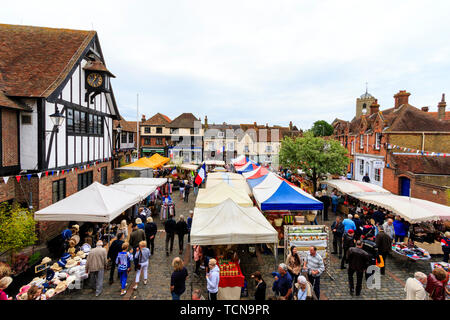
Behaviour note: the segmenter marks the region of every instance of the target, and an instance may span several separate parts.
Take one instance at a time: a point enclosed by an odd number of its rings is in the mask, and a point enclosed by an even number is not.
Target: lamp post
[[[51,119],[54,125],[55,126],[56,126],[55,132],[57,133],[59,132],[59,128],[62,124],[63,123],[65,118],[63,114],[59,112],[57,105],[55,108],[55,113],[50,115],[50,119]]]

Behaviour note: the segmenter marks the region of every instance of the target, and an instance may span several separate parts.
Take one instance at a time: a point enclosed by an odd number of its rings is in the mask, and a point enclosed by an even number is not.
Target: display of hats
[[[20,293],[16,296],[17,300],[28,300],[28,298],[27,293]]]
[[[62,260],[58,260],[57,264],[62,268],[64,268],[66,264],[66,262]]]
[[[70,254],[66,252],[67,253],[64,253],[60,260],[64,260],[62,261],[67,262],[67,260],[71,258],[71,255]]]
[[[90,252],[91,248],[91,246],[87,243],[86,243],[82,245],[81,249],[84,253],[88,254]]]
[[[70,239],[72,237],[72,233],[70,229],[66,229],[62,231],[62,236],[64,240]]]
[[[66,284],[69,285],[75,281],[76,279],[76,277],[72,275],[70,275],[66,280]]]
[[[67,262],[66,266],[64,266],[68,269],[74,267],[78,265],[78,262],[73,259],[69,259]]]
[[[70,238],[71,241],[75,241],[74,242],[76,246],[80,241],[80,236],[76,234],[74,235]]]
[[[58,285],[61,281],[60,279],[59,281],[58,275],[55,275],[55,277],[52,282],[54,285]]]
[[[81,257],[79,258],[84,259],[86,257],[86,253],[85,252],[80,250],[80,251],[77,252],[77,257]]]
[[[62,269],[61,265],[60,267],[58,263],[54,263],[50,268],[54,271],[58,271],[62,270]]]
[[[55,294],[55,289],[51,288],[52,289],[48,289],[45,294],[48,299],[54,296]]]
[[[69,275],[65,272],[61,272],[58,274],[58,278],[61,280],[65,280],[68,276]]]
[[[73,274],[78,272],[82,269],[81,268],[80,266],[76,266],[71,268],[68,270],[68,273],[72,275]]]
[[[87,261],[88,260],[84,259],[80,262],[80,265],[84,266],[85,264],[86,266]]]
[[[46,257],[42,259],[41,264],[44,264],[49,263],[53,260],[50,259],[52,258]]]
[[[55,293],[60,293],[66,290],[67,286],[67,285],[65,281],[61,281],[60,284],[59,282],[55,289]]]
[[[81,262],[82,258],[80,256],[76,256],[72,259],[78,263]]]

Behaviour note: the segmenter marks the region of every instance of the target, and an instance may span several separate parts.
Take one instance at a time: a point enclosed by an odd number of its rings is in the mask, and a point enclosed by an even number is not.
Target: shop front
[[[362,181],[363,177],[368,173],[370,180],[370,182],[381,187],[383,184],[383,170],[385,166],[384,157],[382,156],[376,156],[364,154],[365,155],[359,154],[355,154],[354,177],[356,181]]]

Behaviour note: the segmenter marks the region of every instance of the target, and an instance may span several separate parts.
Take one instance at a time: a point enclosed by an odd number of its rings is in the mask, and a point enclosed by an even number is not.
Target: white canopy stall
[[[36,212],[34,216],[36,221],[74,221],[104,223],[109,223],[126,210],[140,201],[140,199],[138,195],[105,186],[97,182],[95,182],[84,189],[73,194],[43,209]]]
[[[219,180],[212,180],[215,181],[219,181],[219,183],[213,187],[204,189],[200,189],[196,201],[195,206],[198,208],[203,208],[214,207],[218,205],[227,199],[231,199],[239,205],[243,207],[252,207],[253,203],[249,196],[244,190],[235,188],[226,183]]]
[[[252,192],[245,180],[229,180],[211,179],[207,178],[206,185],[206,190],[207,190],[216,186],[223,183],[227,184],[232,187],[238,189],[245,191],[248,195],[252,195]]]
[[[135,185],[129,184],[131,185],[125,184],[113,184],[108,187],[138,195],[141,201],[145,199],[157,189],[157,187],[153,185]]]
[[[154,186],[159,187],[167,183],[167,178],[129,178],[124,180],[117,183],[117,184],[122,185],[137,185]]]
[[[376,193],[372,194],[368,193],[354,193],[350,195],[364,202],[368,203],[387,209],[400,216],[411,223],[416,223],[428,221],[446,220],[450,220],[450,207],[421,199],[413,198],[391,194],[380,194]]]
[[[332,187],[345,194],[373,192],[380,193],[390,194],[389,191],[377,185],[370,183],[350,180],[333,179],[335,180],[328,180],[322,182]]]

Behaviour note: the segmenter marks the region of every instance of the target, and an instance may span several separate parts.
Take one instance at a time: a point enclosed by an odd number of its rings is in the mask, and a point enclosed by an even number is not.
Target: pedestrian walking
[[[188,202],[190,190],[191,189],[191,185],[188,181],[185,185],[184,196],[184,202]]]
[[[194,273],[197,275],[199,275],[199,269],[202,259],[203,261],[203,256],[202,247],[198,245],[194,245],[193,248],[194,253],[195,269]]]
[[[179,254],[181,255],[183,251],[184,245],[184,235],[188,233],[188,228],[187,224],[184,220],[184,216],[182,215],[181,214],[179,220],[176,224],[176,233],[178,237],[179,250]]]
[[[187,270],[184,266],[183,260],[179,257],[173,258],[172,265],[174,270],[171,276],[170,290],[173,300],[180,300],[181,295],[185,292],[186,289],[185,284],[188,274]]]
[[[124,218],[124,220],[122,220],[118,229],[118,233],[123,233],[124,235],[124,239],[128,239],[128,227],[127,222]]]
[[[330,204],[330,197],[327,195],[325,190],[322,190],[321,197],[319,197],[319,199],[323,204],[323,216],[324,221],[328,221],[328,212]]]
[[[363,223],[361,220],[359,215],[357,214],[355,214],[352,220],[353,221],[355,225],[355,230],[354,228],[355,234],[354,232],[355,240],[355,241],[360,240],[360,238],[362,233],[363,227]]]
[[[339,216],[337,216],[336,219],[331,226],[331,229],[333,233],[333,250],[332,254],[337,254],[340,259],[342,255],[342,240],[344,232],[344,226],[342,223],[342,218]]]
[[[393,219],[389,218],[383,225],[384,232],[393,240],[395,239],[395,231],[393,223]]]
[[[134,257],[141,241],[145,241],[145,231],[142,229],[138,228],[137,224],[133,224],[132,228],[134,229],[130,235],[129,244],[131,250],[132,248],[133,256]],[[136,259],[134,259],[135,271],[137,271],[137,263]]]
[[[122,246],[124,242],[124,234],[122,233],[118,233],[116,238],[112,243],[108,251],[107,256],[108,260],[111,262],[109,282],[110,286],[114,281],[114,273],[116,265],[115,261],[119,252],[122,251]]]
[[[347,218],[343,220],[344,230],[344,234],[348,232],[350,229],[354,231],[356,230],[356,226],[354,221],[353,220],[353,216],[352,214],[348,214]]]
[[[378,249],[378,252],[381,256],[383,260],[384,266],[380,268],[380,272],[382,276],[385,274],[386,261],[388,255],[392,249],[392,238],[384,231],[384,227],[380,225],[378,229],[379,231],[375,239],[376,245]]]
[[[287,258],[285,264],[287,265],[289,274],[290,274],[293,280],[293,283],[297,283],[297,279],[300,274],[303,265],[302,260],[298,253],[297,249],[294,245],[290,248],[290,252]]]
[[[274,277],[275,281],[273,282],[272,289],[273,293],[274,291],[275,296],[279,296],[283,300],[292,300],[293,294],[292,278],[289,273],[287,265],[285,263],[281,263],[278,267],[278,272],[273,272]]]
[[[448,276],[446,271],[442,268],[438,267],[433,270],[431,274],[428,275],[427,280],[427,284],[425,289],[428,294],[432,300],[436,300],[438,301],[445,300],[445,286],[446,282]]]
[[[220,270],[215,259],[210,259],[208,264],[209,270],[209,271],[206,275],[206,276],[208,295],[209,300],[213,301],[217,301],[217,296],[220,278]]]
[[[166,256],[169,256],[169,241],[170,243],[170,253],[172,253],[173,249],[174,240],[176,231],[176,223],[174,219],[173,220],[173,215],[170,215],[169,218],[164,224],[166,235],[165,244]]]
[[[195,181],[195,179],[193,183],[193,187],[194,195],[197,196],[198,194],[199,187],[198,185]]]
[[[408,278],[405,285],[404,291],[406,292],[406,296],[405,300],[426,300],[427,296],[424,286],[426,286],[427,282],[427,277],[424,273],[420,272],[416,272],[413,278]]]
[[[362,249],[363,245],[362,241],[358,240],[356,243],[356,247],[350,247],[347,253],[348,269],[348,279],[349,283],[350,293],[353,297],[355,291],[354,280],[354,274],[356,273],[357,282],[356,283],[356,296],[359,296],[361,292],[363,276],[369,264],[370,257],[368,253]]]
[[[184,180],[179,180],[179,187],[180,195],[180,199],[183,199],[184,197],[184,193],[185,185]]]
[[[153,218],[152,217],[148,217],[146,221],[145,230],[144,228],[146,238],[147,246],[147,247],[151,249],[151,255],[155,254],[154,253],[154,243],[157,232],[157,225],[153,222]]]
[[[324,263],[322,258],[317,252],[317,247],[311,247],[307,256],[304,264],[304,268],[308,273],[308,279],[312,286],[318,300],[320,300],[320,278],[325,269]]]
[[[262,277],[261,272],[257,271],[250,276],[255,280],[256,284],[255,291],[255,300],[257,301],[261,301],[266,300],[266,284]]]
[[[98,297],[102,293],[104,272],[106,266],[107,260],[107,252],[105,248],[103,248],[103,243],[100,239],[97,243],[95,248],[91,250],[87,258],[85,267],[86,273],[88,273],[91,280],[92,287],[95,291],[95,296]]]
[[[118,253],[117,257],[115,262],[117,266],[121,284],[121,296],[125,294],[126,294],[127,279],[129,271],[130,271],[131,267],[132,256],[131,255],[129,251],[128,253],[129,244],[126,242],[122,244],[122,251]]]
[[[146,241],[141,241],[137,250],[134,257],[137,262],[138,262],[138,266],[136,274],[135,284],[134,289],[136,290],[140,281],[140,276],[142,272],[144,279],[144,285],[147,285],[148,271],[149,259],[151,254],[150,249],[147,248],[147,244]]]
[[[187,219],[188,238],[188,243],[190,243],[190,235],[192,224],[193,215],[193,211],[191,209],[189,212],[189,215]]]
[[[316,297],[312,286],[310,282],[303,276],[299,276],[297,281],[294,286],[295,290],[294,299],[297,300],[317,300],[317,297]]]
[[[346,233],[345,233],[342,241],[343,243],[343,254],[341,262],[341,269],[345,269],[345,264],[347,261],[347,253],[350,248],[355,246],[354,233],[355,232],[351,229]]]
[[[444,236],[441,240],[441,244],[444,256],[443,261],[447,263],[448,263],[449,259],[450,249],[450,231],[446,231],[448,232],[445,232]]]
[[[370,178],[368,173],[365,173],[365,175],[362,179],[363,182],[370,183]]]
[[[339,201],[339,199],[337,195],[333,192],[331,198],[332,208],[332,212],[335,214],[337,214],[337,209]]]
[[[139,217],[135,219],[135,222],[138,228],[139,229],[140,229],[144,230],[145,228],[145,226],[141,218]]]

